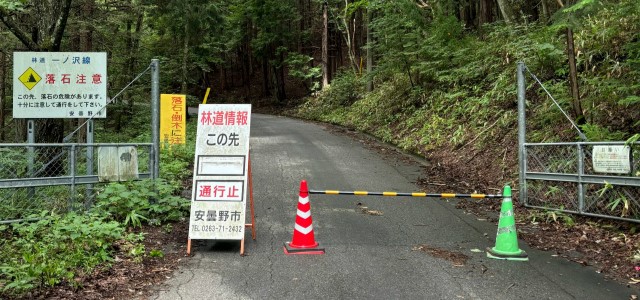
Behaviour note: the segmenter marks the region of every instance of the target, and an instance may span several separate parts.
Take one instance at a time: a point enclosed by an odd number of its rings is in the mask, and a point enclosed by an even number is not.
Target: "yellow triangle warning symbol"
[[[41,80],[41,77],[30,67],[18,78],[21,83],[30,90]]]

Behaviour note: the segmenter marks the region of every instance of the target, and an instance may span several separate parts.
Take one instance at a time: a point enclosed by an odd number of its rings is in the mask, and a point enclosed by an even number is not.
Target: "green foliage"
[[[107,216],[109,219],[121,222],[126,226],[135,227],[141,227],[143,222],[153,224],[160,224],[169,221],[175,221],[180,219],[185,216],[191,203],[188,200],[172,195],[174,188],[164,180],[146,181],[134,181],[119,183],[112,183],[106,186],[104,190],[98,194],[95,210]]]
[[[632,216],[637,217],[638,213],[637,208],[631,205],[630,201],[627,197],[624,192],[615,188],[615,186],[607,182],[605,182],[604,186],[599,190],[597,192],[599,198],[603,198],[609,201],[604,207],[613,213],[618,212],[621,217],[625,217]]]
[[[364,82],[350,72],[345,72],[337,75],[332,82],[332,86],[322,93],[326,93],[326,98],[331,106],[349,106],[356,102],[360,98],[364,91]]]
[[[587,138],[588,140],[595,141],[619,141],[623,140],[627,133],[618,131],[612,132],[608,129],[604,127],[594,124],[587,123],[581,126],[581,129]]]
[[[365,93],[359,78],[348,73],[337,76],[331,83],[331,87],[322,91],[318,97],[311,97],[295,112],[299,116],[345,125],[369,133],[409,151],[424,154],[439,148],[454,149],[474,140],[472,146],[480,149],[489,146],[503,134],[513,132],[516,122],[515,62],[524,61],[531,72],[538,77],[563,110],[570,112],[572,101],[568,86],[568,73],[565,28],[570,24],[574,30],[583,107],[587,121],[581,128],[591,141],[622,140],[640,130],[638,119],[640,74],[640,24],[640,10],[638,1],[625,0],[618,3],[603,1],[581,1],[567,13],[559,13],[552,24],[529,23],[510,26],[498,23],[484,25],[481,36],[465,30],[460,21],[445,12],[452,8],[439,5],[432,10],[420,10],[413,1],[369,1],[368,7],[376,13],[371,25],[376,40],[370,46],[378,55],[374,72],[365,76],[374,80],[375,89],[370,93]],[[528,142],[576,140],[576,131],[542,88],[527,76],[527,112]]]
[[[123,237],[124,228],[117,222],[105,220],[102,216],[95,214],[88,214],[80,215],[73,213],[63,215],[53,214],[46,211],[29,218],[39,218],[38,222],[30,222],[14,223],[9,230],[6,226],[0,233],[11,238],[2,240],[0,244],[0,285],[6,295],[17,295],[34,288],[57,285],[63,282],[71,285],[75,284],[74,278],[81,274],[90,272],[94,267],[111,262],[112,244]]]
[[[560,210],[547,210],[543,211],[537,210],[532,210],[528,213],[532,223],[537,223],[538,221],[542,221],[548,223],[552,223],[550,222],[556,223],[560,222],[566,226],[571,226],[575,225],[575,221],[572,215],[562,212],[563,207],[561,207]]]
[[[307,88],[311,91],[315,91],[319,90],[320,86],[320,80],[322,76],[321,69],[320,67],[311,67],[309,62],[313,61],[313,58],[306,55],[301,54],[297,53],[289,53],[285,61],[288,67],[290,76],[303,80],[303,81],[307,87],[307,82],[311,82],[310,83]]]
[[[192,139],[195,133],[191,134],[187,133],[188,137],[186,145],[176,145],[160,150],[160,162],[159,169],[160,177],[166,179],[167,181],[176,191],[182,188],[182,184],[187,178],[191,176],[192,170],[191,164],[192,164],[195,154],[195,143]],[[193,128],[196,124],[190,124]]]
[[[157,249],[154,249],[149,252],[149,256],[152,257],[156,258],[160,258],[164,257],[164,252],[161,250]]]
[[[0,10],[13,11],[21,11],[23,10],[25,5],[29,1],[25,0],[0,0]]]
[[[25,176],[28,170],[28,164],[27,153],[26,148],[12,147],[5,148],[0,148],[0,178],[20,178]],[[34,165],[34,169],[41,167],[42,163],[37,163]]]

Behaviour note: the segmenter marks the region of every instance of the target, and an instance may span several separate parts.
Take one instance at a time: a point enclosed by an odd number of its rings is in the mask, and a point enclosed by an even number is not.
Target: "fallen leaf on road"
[[[361,212],[365,214],[376,216],[382,216],[383,214],[383,212],[376,210],[371,210],[367,208],[369,207],[363,206],[361,207],[360,208]]]

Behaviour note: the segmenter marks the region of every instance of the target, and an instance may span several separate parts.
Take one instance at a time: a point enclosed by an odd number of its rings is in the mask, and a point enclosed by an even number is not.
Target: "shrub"
[[[97,214],[87,214],[81,215],[74,213],[60,215],[45,211],[38,215],[33,215],[29,218],[41,218],[36,222],[27,222],[15,223],[11,226],[0,227],[0,231],[5,237],[0,244],[0,288],[6,295],[17,295],[34,288],[52,286],[64,282],[75,285],[74,277],[82,273],[87,273],[97,266],[112,261],[112,244],[123,237],[124,229],[118,222],[108,221]]]

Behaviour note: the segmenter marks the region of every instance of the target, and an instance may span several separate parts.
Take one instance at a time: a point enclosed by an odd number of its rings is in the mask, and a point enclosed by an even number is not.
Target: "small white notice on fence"
[[[248,177],[248,170],[251,104],[201,104],[199,108],[194,172],[189,230],[189,239],[211,239],[240,240],[244,239],[246,199],[249,192],[247,183]]]
[[[107,56],[105,52],[14,52],[13,79],[13,118],[106,118],[106,110],[102,109],[107,105]]]
[[[604,173],[627,174],[631,172],[630,161],[630,149],[628,146],[616,145],[610,145],[606,146],[593,146],[592,159],[594,171],[600,173]]]

